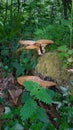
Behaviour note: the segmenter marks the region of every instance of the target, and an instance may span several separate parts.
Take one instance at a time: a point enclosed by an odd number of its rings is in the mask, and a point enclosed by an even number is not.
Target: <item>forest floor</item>
[[[8,103],[11,107],[15,107],[19,106],[20,102],[21,104],[20,100],[20,97],[23,91],[23,87],[18,84],[16,78],[12,75],[14,74],[10,73],[5,77],[2,77],[2,76],[4,72],[1,68],[0,70],[0,98],[4,100],[3,103],[0,103],[0,115],[1,115],[3,114],[5,110],[5,107]],[[59,124],[54,120],[52,119],[56,118],[60,119],[60,115],[58,113],[56,109],[56,105],[54,104],[53,103],[50,107],[50,105],[46,105],[46,104],[40,102],[39,105],[39,106],[43,107],[48,116],[48,119],[49,117],[51,123],[53,124],[55,128],[58,128]],[[4,121],[5,120],[0,120],[0,130],[1,130],[1,127]]]

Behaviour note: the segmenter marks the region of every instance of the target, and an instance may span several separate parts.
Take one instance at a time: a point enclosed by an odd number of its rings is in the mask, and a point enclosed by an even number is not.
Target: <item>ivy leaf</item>
[[[30,99],[27,101],[26,102],[22,108],[21,108],[20,112],[20,116],[23,121],[28,119],[29,118],[35,113],[37,109],[37,105],[35,101],[32,99]]]

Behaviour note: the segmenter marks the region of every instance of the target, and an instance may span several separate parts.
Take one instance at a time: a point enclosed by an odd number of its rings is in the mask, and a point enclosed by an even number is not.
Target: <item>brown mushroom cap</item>
[[[46,40],[44,39],[42,40],[43,39],[36,41],[35,45],[47,46],[45,45],[50,44],[55,43],[51,40]]]
[[[29,40],[20,40],[19,43],[23,45],[31,45],[35,44],[35,41]]]
[[[46,44],[50,44],[55,43],[51,40],[42,39],[40,40],[35,41],[29,40],[20,40],[19,43],[23,45],[35,45],[38,44],[36,45],[42,44],[40,45]]]
[[[17,82],[21,85],[23,85],[23,82],[26,81],[32,80],[30,81],[36,82],[42,87],[47,88],[48,86],[48,88],[52,86],[56,86],[57,84],[53,82],[49,81],[45,81],[41,79],[37,76],[22,76],[17,78]]]

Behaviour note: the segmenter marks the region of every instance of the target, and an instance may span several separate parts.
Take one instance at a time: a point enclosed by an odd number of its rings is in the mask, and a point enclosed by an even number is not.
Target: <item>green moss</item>
[[[52,78],[58,82],[60,84],[64,81],[66,77],[66,73],[64,68],[63,67],[63,61],[60,60],[57,53],[55,52],[53,53],[47,53],[41,56],[39,59],[38,63],[36,67],[36,71],[44,76],[48,76]]]

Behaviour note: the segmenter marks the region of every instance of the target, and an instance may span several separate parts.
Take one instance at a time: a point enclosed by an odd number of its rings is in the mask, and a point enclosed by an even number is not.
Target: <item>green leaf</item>
[[[40,122],[36,123],[33,123],[30,128],[30,130],[42,130],[43,124]]]
[[[68,50],[68,54],[71,55],[73,54],[73,50]]]
[[[65,45],[63,45],[57,48],[59,49],[57,50],[62,51],[66,51],[67,50],[67,46]]]
[[[27,100],[31,98],[31,95],[30,97],[29,92],[23,92],[23,94],[21,96],[21,103],[25,103]]]
[[[70,21],[68,20],[62,19],[61,21],[63,25],[69,27],[70,25]]]
[[[47,89],[46,90],[50,97],[51,95],[52,99],[56,94],[53,90]]]
[[[8,119],[8,120],[13,118],[13,116],[14,116],[12,112],[6,114],[3,114],[1,117],[1,119]]]
[[[51,104],[52,102],[52,100],[51,95],[49,95],[46,89],[39,86],[39,84],[31,81],[26,81],[25,80],[24,85],[27,91],[28,90],[29,91],[31,96],[33,96],[40,101],[41,101],[47,104]]]
[[[4,98],[1,98],[0,96],[0,103],[1,105],[4,101]]]
[[[24,83],[24,87],[29,91],[31,92],[33,88],[34,90],[34,88],[38,89],[39,87],[38,83],[37,83],[30,81],[25,81]]]
[[[5,56],[8,55],[9,51],[8,49],[4,49],[6,50],[1,50],[1,55]]]
[[[59,130],[67,130],[68,128],[68,124],[66,120],[66,116],[64,116],[60,119],[60,123]]]
[[[17,62],[15,62],[12,64],[13,66],[16,70],[16,76],[18,76],[22,74],[23,74],[24,70],[24,68]]]
[[[47,104],[51,104],[52,103],[52,99],[50,95],[47,93],[46,89],[42,88],[41,87],[39,92],[38,90],[38,93],[35,94],[35,96],[38,100],[39,98],[39,101],[41,101]]]
[[[29,118],[35,113],[37,109],[37,105],[35,101],[32,99],[30,99],[27,101],[26,102],[22,108],[21,108],[20,112],[20,116],[23,121],[28,119]]]
[[[48,126],[48,130],[55,130],[55,126],[54,128],[53,124],[49,124]]]
[[[38,108],[37,111],[37,120],[38,118],[41,122],[48,123],[49,123],[49,120],[47,115],[44,109],[42,108]]]

